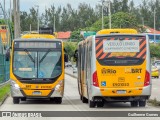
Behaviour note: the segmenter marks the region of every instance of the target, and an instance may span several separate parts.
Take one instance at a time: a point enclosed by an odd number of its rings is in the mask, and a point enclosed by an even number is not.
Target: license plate
[[[39,91],[35,91],[31,94],[36,95],[41,95],[41,92]]]
[[[117,94],[126,94],[126,91],[124,90],[119,90],[118,89]]]

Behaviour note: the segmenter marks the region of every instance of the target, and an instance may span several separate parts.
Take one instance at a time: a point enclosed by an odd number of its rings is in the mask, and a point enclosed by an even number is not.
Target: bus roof
[[[35,38],[31,38],[26,40],[25,38],[22,38],[18,39],[14,39],[14,41],[20,41],[25,42],[30,41],[28,42],[35,41],[41,41],[39,42],[46,41],[50,41],[55,42],[53,41],[57,42],[56,41],[62,42],[62,40],[58,39],[49,39],[37,38],[39,39]]]
[[[133,29],[103,29],[99,31],[98,30],[97,35],[110,34],[137,34],[138,33],[137,30]]]
[[[24,34],[26,35],[22,35],[21,38],[27,38],[25,39],[34,38],[42,38],[51,39],[55,39],[55,36],[54,35],[44,34]]]

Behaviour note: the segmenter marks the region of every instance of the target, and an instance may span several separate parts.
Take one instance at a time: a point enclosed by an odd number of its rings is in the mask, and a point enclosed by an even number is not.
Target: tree
[[[155,57],[160,58],[160,51],[159,53],[160,49],[160,48],[159,44],[155,45],[156,44],[150,44],[150,51],[151,57]]]
[[[128,0],[122,0],[122,11],[124,12],[128,12],[129,10],[128,4]]]
[[[42,26],[46,26],[53,27],[54,23],[54,17],[55,15],[56,27],[56,31],[74,31],[79,29],[86,30],[97,30],[101,29],[101,21],[100,23],[102,9],[102,5],[100,4],[96,5],[95,9],[94,9],[88,4],[84,3],[80,3],[77,9],[73,9],[71,5],[69,4],[63,7],[59,6],[60,7],[54,7],[54,5],[51,5],[51,7],[45,9],[45,12],[40,15],[40,25]],[[123,0],[112,0],[111,7],[112,16],[112,27],[114,28],[137,27],[138,23],[140,27],[141,26],[143,22],[145,25],[153,28],[154,25],[153,14],[154,9],[156,8],[156,29],[160,30],[160,20],[159,22],[160,16],[160,1],[158,0],[152,1],[154,0],[142,0],[142,4],[136,7],[134,4],[134,0]],[[22,31],[29,30],[29,27],[31,23],[32,29],[33,30],[37,30],[37,11],[33,8],[31,8],[29,13],[25,12],[21,12],[21,25]],[[108,28],[108,23],[107,10],[108,9],[104,8],[104,16],[105,27]]]
[[[117,12],[119,13],[116,13],[111,16],[112,18],[112,28],[133,28],[137,29],[138,27],[138,25],[136,17],[132,14],[121,12]],[[91,29],[87,28],[88,30],[92,30],[94,29],[95,31],[99,31],[101,28],[101,19],[98,20],[98,21],[93,24],[90,28]],[[104,25],[106,29],[108,28],[109,20],[109,18],[107,17],[104,18],[105,24],[106,25]]]
[[[38,21],[37,18],[37,11],[33,8],[31,8],[30,11],[29,15],[27,12],[21,12],[21,17],[20,15],[21,21],[20,20],[21,24],[21,31],[29,31],[30,29],[30,24],[32,28],[32,30],[37,30]]]
[[[66,42],[64,43],[65,49],[66,50],[69,57],[69,60],[71,60],[71,59],[74,55],[75,52],[77,48],[77,43],[75,42]]]

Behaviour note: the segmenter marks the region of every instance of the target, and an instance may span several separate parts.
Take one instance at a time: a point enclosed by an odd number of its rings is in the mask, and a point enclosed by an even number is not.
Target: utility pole
[[[144,28],[144,17],[142,17],[142,24]]]
[[[12,21],[12,5],[11,0],[10,1],[10,11],[9,9],[10,13],[9,11],[10,15],[9,13],[10,17],[9,15],[11,23]]]
[[[37,6],[37,31],[39,34],[39,5],[35,5],[36,8]]]
[[[102,1],[102,29],[104,29],[104,2],[106,1],[102,0],[101,3]]]
[[[109,17],[109,29],[111,29],[111,2],[112,1],[108,0],[108,5]]]
[[[54,11],[53,15],[54,14],[53,18],[54,16],[53,20],[54,18],[53,25],[53,32],[56,32],[55,22],[56,22],[55,9],[54,5],[53,7],[54,9],[53,13]]]
[[[13,4],[14,18],[14,38],[16,38],[20,37],[20,31],[21,33],[20,26],[20,1],[18,0],[13,0]]]
[[[19,38],[21,33],[20,22],[20,0],[17,0],[17,13],[18,25],[18,36]]]
[[[30,34],[32,30],[32,28],[31,23],[30,25]]]
[[[55,28],[56,30],[55,25],[55,20],[56,22],[55,17],[55,13],[54,15],[54,33],[56,31]]]
[[[111,18],[111,1],[109,0],[105,1],[107,0],[102,0],[99,2],[102,2],[102,29],[104,29],[104,5],[107,6],[108,10],[109,22],[109,29],[111,29],[111,21],[112,23]]]
[[[156,8],[154,8],[154,44],[156,41],[155,42],[156,39],[155,33],[156,27]]]
[[[5,4],[5,0],[4,1],[4,20],[6,20],[6,13]]]

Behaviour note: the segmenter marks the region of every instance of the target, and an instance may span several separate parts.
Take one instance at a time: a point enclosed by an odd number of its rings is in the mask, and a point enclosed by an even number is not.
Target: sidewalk
[[[74,73],[74,75],[72,69],[67,69],[69,68],[65,69],[65,74],[69,75],[74,78],[77,78],[77,73]]]

